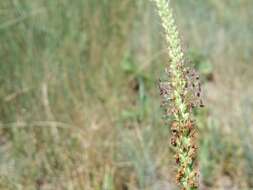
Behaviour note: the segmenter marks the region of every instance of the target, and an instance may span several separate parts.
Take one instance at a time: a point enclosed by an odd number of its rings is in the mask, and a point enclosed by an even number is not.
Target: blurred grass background
[[[143,0],[74,0],[1,0],[0,6],[0,189],[7,190],[25,189],[30,190],[84,189],[89,190],[168,190],[173,189],[175,164],[172,151],[169,147],[169,131],[163,119],[157,82],[168,62],[166,49],[159,20],[152,4]],[[201,189],[227,189],[244,190],[253,189],[253,66],[252,62],[253,58],[253,2],[249,0],[177,0],[172,3],[186,53],[187,60],[195,66],[201,74],[205,93],[204,98],[206,107],[198,113],[197,121],[199,126],[200,151]]]

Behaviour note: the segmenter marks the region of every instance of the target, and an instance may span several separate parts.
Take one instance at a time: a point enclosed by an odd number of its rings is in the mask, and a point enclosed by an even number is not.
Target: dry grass
[[[162,72],[166,55],[161,33],[159,22],[151,5],[141,1],[126,0],[122,1],[114,0],[106,1],[90,0],[70,2],[66,0],[58,1],[16,1],[0,1],[0,127],[0,189],[83,189],[87,190],[102,189],[110,190],[131,189],[152,189],[170,186],[163,181],[172,181],[171,176],[175,168],[171,150],[167,149],[168,139],[167,129],[162,121],[159,96],[156,82]],[[204,81],[207,108],[199,117],[201,136],[201,149],[200,158],[202,166],[203,186],[209,189],[252,189],[253,164],[252,145],[252,78],[253,71],[251,62],[252,58],[252,4],[251,0],[235,1],[226,1],[210,0],[206,1],[180,0],[173,3],[179,28],[183,35],[185,46],[195,54],[189,54],[189,59],[200,64],[206,61],[212,63],[213,81]]]

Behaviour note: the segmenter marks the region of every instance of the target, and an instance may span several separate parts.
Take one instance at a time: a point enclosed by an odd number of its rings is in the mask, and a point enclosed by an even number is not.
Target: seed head
[[[165,32],[165,37],[168,46],[170,62],[165,71],[167,75],[167,79],[160,82],[159,86],[161,95],[163,99],[162,104],[165,108],[166,114],[172,121],[170,125],[171,133],[171,145],[175,147],[176,152],[175,159],[178,166],[178,171],[176,177],[177,182],[181,185],[182,189],[189,190],[197,189],[198,185],[197,181],[196,162],[197,149],[196,140],[196,126],[193,115],[193,108],[203,107],[203,102],[201,99],[201,91],[200,78],[196,71],[188,66],[184,59],[184,55],[182,50],[181,43],[171,8],[170,8],[167,0],[153,0],[156,4],[158,12],[162,22],[162,26]]]

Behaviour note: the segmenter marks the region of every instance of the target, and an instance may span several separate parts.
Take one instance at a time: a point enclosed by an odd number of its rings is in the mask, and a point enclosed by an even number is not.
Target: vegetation
[[[179,37],[172,12],[167,1],[165,0],[155,0],[159,14],[161,18],[163,27],[165,31],[165,36],[168,44],[168,48],[171,60],[169,65],[166,70],[167,78],[165,81],[160,82],[160,90],[164,100],[166,117],[170,118],[170,127],[172,132],[171,143],[175,148],[176,154],[175,153],[176,162],[179,166],[176,178],[178,183],[182,185],[182,190],[191,190],[198,189],[198,178],[197,180],[198,173],[195,168],[196,166],[195,162],[196,162],[197,151],[196,126],[193,116],[193,109],[199,106],[203,107],[202,99],[200,101],[201,86],[199,81],[199,77],[196,73],[196,71],[188,67],[185,62]]]
[[[73,1],[65,0],[13,0],[0,2],[0,178],[0,189],[7,190],[23,189],[27,190],[42,189],[62,190],[67,189],[103,190],[140,189],[151,190],[174,189],[175,168],[174,150],[168,147],[169,135],[168,124],[163,122],[157,80],[163,75],[164,63],[168,63],[167,45],[162,34],[163,30],[153,4],[143,0],[77,0]],[[253,2],[249,0],[234,1],[206,0],[171,0],[171,6],[177,19],[178,29],[182,36],[183,49],[188,49],[184,57],[199,71],[204,93],[205,108],[198,111],[196,120],[199,130],[200,189],[228,189],[249,190],[253,188],[253,141],[252,121],[253,107],[252,96],[253,72],[252,57],[253,53],[252,10]]]

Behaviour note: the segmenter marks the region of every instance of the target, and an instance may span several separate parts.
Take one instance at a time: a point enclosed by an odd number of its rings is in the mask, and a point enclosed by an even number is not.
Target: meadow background
[[[160,22],[152,3],[145,0],[0,0],[0,189],[7,190],[145,190],[174,190],[174,181],[175,163],[172,150],[169,146],[169,129],[163,119],[158,87],[158,79],[163,76],[163,71],[168,62],[166,46]],[[201,175],[201,190],[248,190],[253,189],[253,34],[253,0],[171,0],[177,23],[182,39],[187,61],[200,71],[203,85],[205,108],[197,112],[197,121],[199,128],[199,140],[200,150],[199,155]]]

